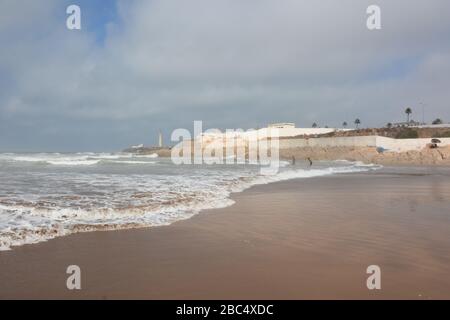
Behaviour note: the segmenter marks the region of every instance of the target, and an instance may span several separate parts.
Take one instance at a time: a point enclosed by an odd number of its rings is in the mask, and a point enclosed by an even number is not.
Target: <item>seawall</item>
[[[348,137],[334,137],[312,138],[298,138],[280,139],[279,145],[281,149],[297,148],[316,147],[367,147],[382,148],[387,151],[398,152],[402,152],[425,149],[432,140],[428,138],[420,139],[396,139],[379,136],[352,136]],[[442,147],[450,146],[450,138],[440,138],[441,143],[438,145]]]
[[[280,156],[285,159],[290,159],[294,157],[299,160],[310,158],[314,160],[338,160],[361,161],[368,163],[374,163],[390,165],[450,165],[450,138],[442,138],[438,148],[431,150],[428,146],[432,139],[395,139],[377,136],[359,136],[357,137],[340,137],[300,139],[280,139]]]

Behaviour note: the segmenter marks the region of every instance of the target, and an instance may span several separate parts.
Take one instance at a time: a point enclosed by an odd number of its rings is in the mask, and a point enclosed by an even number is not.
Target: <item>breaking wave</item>
[[[30,155],[19,155],[10,153],[0,154],[0,162],[15,163],[31,163],[37,165],[71,166],[91,166],[101,164],[115,163],[116,164],[143,164],[147,163],[154,164],[154,162],[144,161],[147,159],[154,159],[158,158],[158,154],[142,155],[136,155],[124,153],[117,154],[103,153],[86,153],[80,153],[68,155],[57,153],[36,154]]]
[[[17,169],[0,170],[0,242],[0,250],[8,250],[12,247],[44,241],[54,238],[80,232],[134,228],[167,225],[179,220],[188,219],[202,210],[231,206],[234,202],[230,197],[232,193],[240,192],[252,186],[299,178],[309,178],[337,174],[369,171],[379,168],[358,163],[337,164],[316,169],[300,168],[283,163],[279,173],[271,176],[260,175],[258,169],[251,166],[203,166],[197,167],[172,165],[169,160],[148,161],[143,157],[124,155],[77,154],[70,157],[61,154],[48,156],[38,155],[31,156],[3,155],[0,161],[24,162],[28,164]],[[98,171],[86,172],[80,164],[90,166],[103,163],[118,164],[133,164],[109,171],[99,166]],[[36,161],[49,163],[51,167],[45,166],[38,170],[33,169],[32,164]],[[56,172],[51,166],[62,166]],[[72,166],[64,171],[65,165]]]

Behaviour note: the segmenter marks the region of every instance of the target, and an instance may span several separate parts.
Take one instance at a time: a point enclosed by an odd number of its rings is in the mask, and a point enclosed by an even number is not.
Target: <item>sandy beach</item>
[[[205,211],[192,218],[163,227],[119,231],[76,234],[42,243],[17,247],[10,251],[0,252],[0,298],[24,298],[163,299],[383,299],[409,299],[450,298],[450,209],[450,170],[443,168],[385,168],[380,171],[294,180],[253,187],[232,197],[237,203],[228,208]],[[70,291],[66,289],[66,267],[73,264],[80,265],[82,272],[82,291]],[[366,287],[366,267],[373,264],[380,265],[382,272],[382,290],[369,291]]]

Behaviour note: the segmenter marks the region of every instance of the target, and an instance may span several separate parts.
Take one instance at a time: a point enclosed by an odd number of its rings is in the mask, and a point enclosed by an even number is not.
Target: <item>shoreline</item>
[[[444,166],[450,166],[450,146],[433,149],[427,149],[398,152],[389,151],[383,152],[379,152],[375,147],[318,147],[296,148],[284,149],[280,150],[280,157],[287,159],[294,157],[302,159],[310,158],[313,160],[326,160],[333,161],[338,160],[357,161],[361,161],[366,164],[370,163],[391,166]]]
[[[25,245],[32,245],[71,235],[92,232],[112,231],[129,230],[143,228],[150,228],[162,226],[167,226],[179,221],[190,219],[203,211],[221,209],[226,208],[234,204],[233,196],[256,186],[275,183],[299,178],[302,179],[310,179],[318,177],[342,173],[361,172],[380,169],[378,168],[368,168],[377,165],[361,165],[356,162],[347,162],[351,167],[342,167],[343,171],[338,167],[332,167],[330,172],[326,170],[330,167],[316,167],[307,169],[300,167],[292,167],[295,171],[289,172],[290,176],[282,176],[277,174],[273,176],[270,175],[266,176],[253,177],[253,180],[242,185],[236,189],[228,190],[228,195],[220,199],[214,199],[208,204],[204,204],[199,207],[185,209],[191,212],[173,221],[156,225],[151,225],[143,223],[111,224],[80,224],[75,226],[71,229],[62,229],[58,228],[46,229],[41,230],[25,239],[18,237],[9,243],[5,242],[0,238],[0,252],[13,250],[18,247]],[[0,203],[0,209],[3,207]],[[272,177],[276,178],[273,181]]]
[[[450,281],[445,280],[449,257],[450,241],[445,236],[450,230],[448,213],[450,198],[448,171],[433,167],[411,175],[409,168],[401,175],[396,168],[385,168],[383,172],[357,173],[291,180],[256,186],[231,196],[235,204],[227,208],[206,210],[187,220],[178,221],[170,225],[150,228],[75,234],[41,243],[17,247],[10,251],[0,252],[0,298],[54,298],[133,299],[346,299],[449,298]],[[383,270],[382,291],[367,291],[365,268],[374,263],[379,263]],[[82,272],[82,291],[68,291],[65,287],[66,276],[65,267],[73,264],[80,265]],[[433,212],[427,214],[431,205]]]
[[[356,146],[350,147],[346,146],[326,147],[302,147],[280,148],[279,151],[280,159],[289,161],[294,157],[298,160],[305,160],[309,158],[316,161],[334,161],[339,160],[356,161],[360,161],[366,164],[375,164],[393,166],[450,166],[450,146],[441,147],[434,149],[426,148],[418,150],[412,150],[399,152],[395,151],[386,151],[380,152],[374,147],[360,147]],[[171,157],[171,152],[169,148],[158,150],[151,149],[148,154],[155,153],[160,157],[167,158]],[[248,151],[246,148],[246,157],[248,157]],[[145,152],[135,154],[147,154]],[[226,156],[226,149],[223,154]],[[236,151],[232,152],[234,156]]]

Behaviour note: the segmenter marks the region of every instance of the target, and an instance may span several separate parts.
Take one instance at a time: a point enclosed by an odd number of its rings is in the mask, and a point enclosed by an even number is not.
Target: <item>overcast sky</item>
[[[439,117],[450,122],[450,1],[446,0],[320,0],[71,0],[0,0],[0,151],[108,151],[119,150],[132,144],[155,144],[159,128],[163,130],[167,139],[172,130],[180,127],[192,130],[193,120],[204,120],[204,127],[245,129],[265,125],[271,122],[294,122],[300,127],[310,126],[314,122],[332,127],[360,118],[363,126],[382,126],[388,122],[405,121],[404,108],[412,107],[414,120],[422,120],[422,101],[425,106],[425,119],[429,121]],[[82,30],[67,30],[66,25],[66,9],[69,4],[78,4],[82,11]],[[382,11],[382,30],[369,31],[366,26],[366,9],[371,4],[378,4]]]

